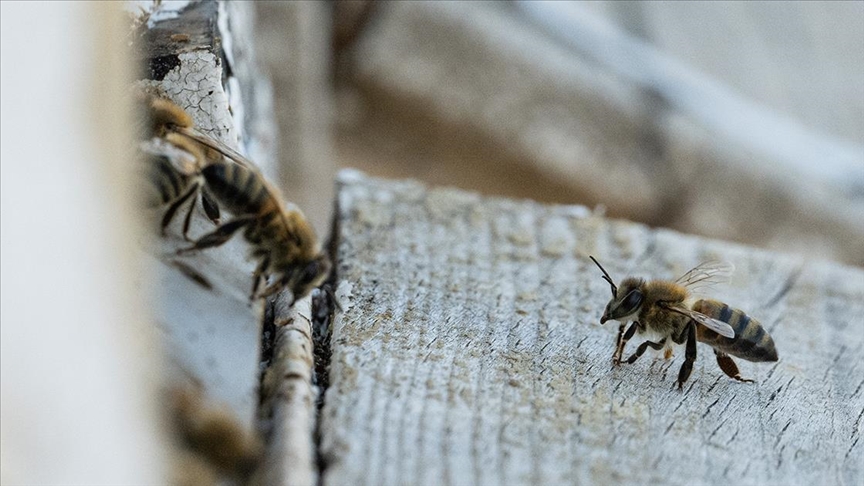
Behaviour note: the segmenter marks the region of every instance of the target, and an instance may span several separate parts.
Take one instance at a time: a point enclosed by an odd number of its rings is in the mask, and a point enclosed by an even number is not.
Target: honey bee
[[[176,156],[167,154],[158,149],[154,151],[152,145],[144,149],[146,159],[142,171],[145,178],[149,180],[150,184],[144,186],[144,204],[149,207],[158,207],[167,206],[160,225],[162,236],[180,208],[191,199],[192,201],[184,219],[182,236],[189,241],[188,232],[196,198],[194,196],[200,193],[203,208],[206,215],[214,224],[218,224],[220,219],[220,211],[218,205],[203,187],[203,179],[197,166],[181,164]]]
[[[613,297],[608,303],[600,320],[601,324],[613,319],[620,323],[613,360],[614,365],[621,364],[625,345],[635,332],[656,334],[657,341],[645,340],[625,362],[632,365],[649,347],[656,350],[666,348],[666,359],[670,357],[672,344],[686,344],[685,360],[680,369],[677,382],[679,390],[690,376],[697,353],[696,342],[701,342],[713,347],[719,367],[726,375],[740,382],[753,382],[753,380],[742,378],[732,356],[755,362],[770,362],[779,360],[773,339],[757,320],[752,318],[740,310],[731,308],[727,304],[711,299],[693,299],[690,294],[692,290],[725,280],[732,274],[733,265],[722,262],[705,262],[695,267],[673,282],[662,280],[645,281],[641,279],[630,277],[623,280],[620,289],[592,255],[591,260],[602,270],[604,279],[610,284]],[[625,325],[633,322],[625,331]]]
[[[177,253],[186,253],[222,245],[242,228],[246,239],[252,246],[252,255],[259,261],[254,273],[250,299],[265,298],[288,286],[295,301],[325,281],[331,266],[328,256],[321,249],[314,231],[298,207],[285,207],[281,193],[268,182],[253,163],[231,148],[196,130],[188,114],[171,101],[144,93],[149,115],[149,126],[145,128],[149,135],[162,139],[190,153],[196,161],[191,167],[178,170],[192,182],[176,181],[178,174],[172,174],[163,161],[152,165],[158,169],[159,175],[152,178],[162,187],[171,188],[162,191],[163,200],[172,200],[162,222],[163,231],[179,207],[194,194],[201,193],[203,207],[211,220],[218,224],[219,211],[217,201],[231,212],[234,218],[193,242],[191,247],[181,249]],[[258,293],[262,280],[267,281],[272,276],[275,281]],[[185,238],[193,206],[189,208],[184,225]]]
[[[138,97],[146,116],[147,124],[139,130],[146,141],[141,147],[146,159],[144,166],[145,177],[150,180],[149,193],[145,195],[145,204],[151,207],[168,206],[162,219],[161,230],[163,237],[167,227],[173,219],[177,211],[183,204],[192,199],[184,221],[182,236],[188,240],[188,232],[197,194],[201,194],[201,201],[205,214],[215,224],[219,224],[220,212],[218,204],[204,187],[204,182],[199,170],[214,156],[211,147],[201,141],[210,138],[194,129],[192,120],[186,111],[170,101],[147,93],[139,92]]]
[[[200,387],[192,385],[173,387],[167,390],[168,416],[172,430],[182,450],[175,473],[175,484],[217,484],[217,478],[234,479],[244,484],[260,463],[264,448],[261,439],[252,431],[247,431],[232,412],[228,408],[209,402]]]
[[[291,291],[294,300],[301,298],[324,281],[329,273],[331,266],[328,256],[321,250],[313,228],[298,208],[285,206],[278,190],[269,184],[261,174],[247,166],[227,163],[213,163],[204,167],[201,171],[208,188],[220,203],[234,214],[234,218],[199,239],[190,247],[182,249],[177,253],[186,253],[224,244],[237,232],[242,229],[245,238],[252,246],[252,254],[259,262],[254,272],[250,299],[265,298],[287,286]],[[270,277],[275,281],[258,293],[262,280],[266,281]]]

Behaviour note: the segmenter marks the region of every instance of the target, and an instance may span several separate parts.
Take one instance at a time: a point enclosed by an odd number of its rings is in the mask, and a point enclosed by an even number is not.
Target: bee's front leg
[[[663,348],[666,342],[666,338],[662,338],[659,342],[645,341],[638,347],[636,352],[628,358],[627,363],[630,364],[634,363],[647,349],[649,347],[655,350],[659,350]]]
[[[165,236],[167,227],[172,221],[177,210],[199,190],[199,184],[193,184],[188,191],[172,202],[164,214],[161,223],[161,232],[162,236]],[[188,236],[187,236],[189,224],[188,222],[184,222],[183,231],[183,236],[188,242]],[[194,199],[185,220],[189,220],[194,209]]]
[[[244,215],[236,218],[221,225],[211,232],[201,237],[190,247],[178,249],[176,254],[183,254],[221,245],[225,243],[239,230],[244,229],[255,221],[256,216],[252,215]]]
[[[621,351],[622,347],[621,345],[623,337],[625,331],[625,327],[626,323],[620,323],[618,332],[616,340],[616,346],[612,359],[613,365],[616,365],[620,364]]]
[[[625,347],[627,342],[631,339],[639,325],[638,321],[634,321],[625,332],[625,325],[623,322],[620,326],[617,340],[616,349],[613,355],[613,365],[617,365],[621,364],[624,347]]]
[[[263,278],[266,282],[266,277],[264,274],[267,269],[269,265],[269,256],[264,255],[253,273],[253,284],[250,296],[250,301],[255,301],[259,287]]]

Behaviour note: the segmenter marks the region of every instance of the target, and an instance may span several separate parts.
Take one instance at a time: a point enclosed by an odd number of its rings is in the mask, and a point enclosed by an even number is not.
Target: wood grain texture
[[[321,423],[324,484],[817,484],[861,484],[864,476],[864,271],[828,262],[798,260],[761,250],[598,217],[585,208],[488,198],[451,189],[429,189],[417,183],[375,180],[353,171],[340,175],[336,240],[339,299],[344,310],[334,321],[330,378]],[[598,325],[610,291],[587,255],[596,256],[616,280],[630,274],[673,279],[703,260],[721,258],[738,267],[730,285],[716,288],[710,295],[748,312],[772,334],[781,358],[778,363],[758,364],[737,360],[743,376],[756,379],[756,384],[738,384],[721,373],[707,346],[700,345],[692,376],[682,392],[673,389],[684,351],[680,346],[670,362],[647,355],[633,365],[611,366],[616,327]],[[640,340],[636,336],[627,350],[632,352]]]

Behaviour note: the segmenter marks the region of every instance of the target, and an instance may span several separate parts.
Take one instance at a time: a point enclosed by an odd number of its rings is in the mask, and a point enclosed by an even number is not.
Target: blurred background
[[[603,207],[609,216],[814,257],[864,265],[864,28],[864,2],[386,2],[354,1],[327,3],[257,3],[256,45],[263,66],[271,74],[285,166],[301,167],[287,179],[322,229],[329,213],[329,185],[337,167],[355,167],[382,177],[408,177],[497,195]]]
[[[854,265],[864,266],[864,2],[350,2],[220,2],[205,19],[231,65],[229,97],[240,92],[243,104],[231,104],[237,142],[311,218],[323,239],[329,234],[336,172],[351,166],[375,175],[450,185],[486,194],[595,207],[612,217]],[[161,484],[167,473],[164,430],[156,426],[160,405],[157,392],[165,337],[154,329],[139,258],[147,239],[131,194],[136,182],[125,164],[132,146],[127,95],[135,77],[128,47],[133,16],[121,15],[120,3],[2,3],[2,205],[2,290],[0,482],[4,484]],[[172,19],[191,2],[124,2],[128,11]],[[250,334],[245,365],[258,372],[258,335]],[[249,391],[258,388],[257,372],[241,378]]]

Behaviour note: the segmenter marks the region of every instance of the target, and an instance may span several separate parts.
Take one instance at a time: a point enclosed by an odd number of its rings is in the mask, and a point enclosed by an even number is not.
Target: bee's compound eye
[[[641,305],[643,298],[643,293],[636,288],[628,293],[622,302],[621,309],[628,313],[632,312]]]

